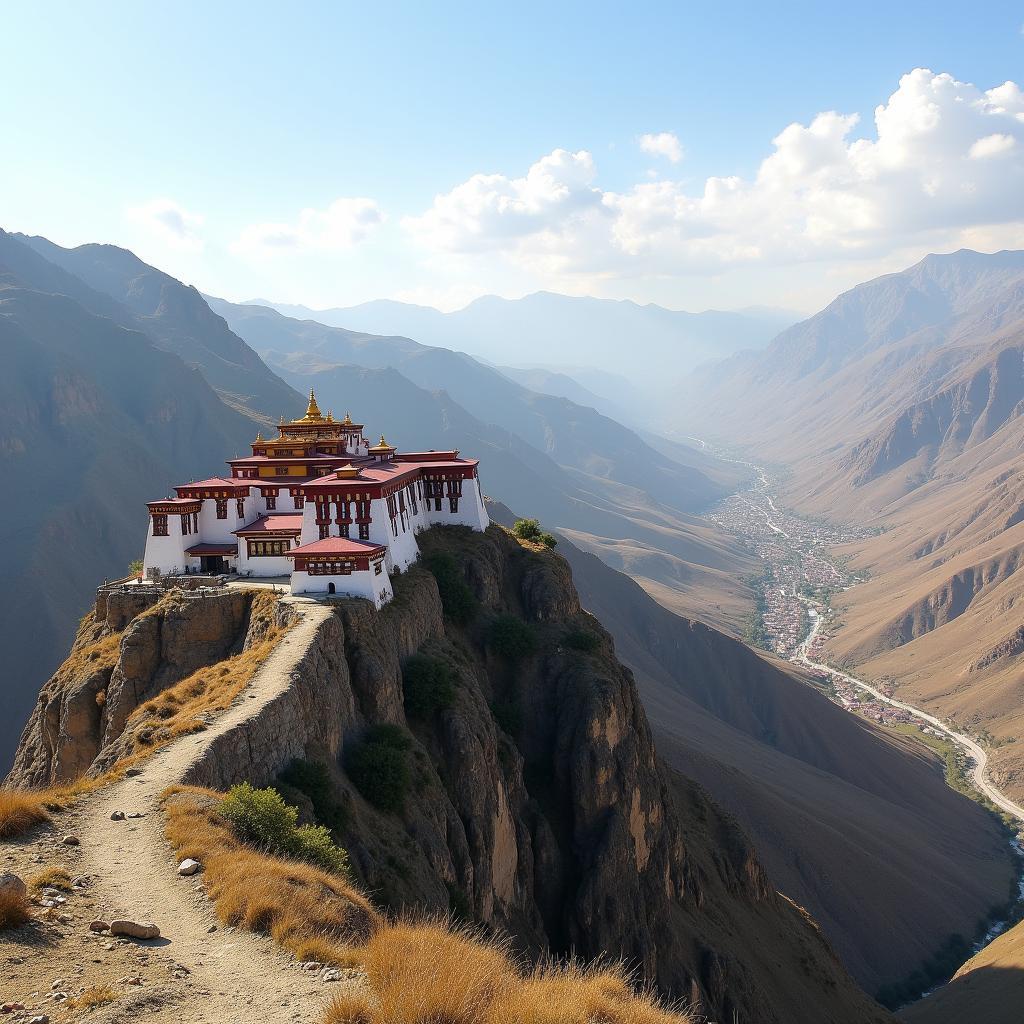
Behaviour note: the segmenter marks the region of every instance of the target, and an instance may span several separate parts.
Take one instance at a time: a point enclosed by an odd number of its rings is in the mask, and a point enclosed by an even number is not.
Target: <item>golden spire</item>
[[[333,414],[333,410],[329,410],[326,417],[326,420],[329,424],[334,422]]]
[[[380,447],[389,447],[382,432],[380,439],[379,444]]]
[[[308,405],[304,419],[309,420],[321,420],[323,418],[315,398],[314,390],[311,387]]]
[[[261,431],[259,431],[256,436],[255,440],[256,442],[260,442],[264,441],[264,438]]]
[[[349,412],[346,412],[343,422],[344,425],[352,425],[352,420]]]

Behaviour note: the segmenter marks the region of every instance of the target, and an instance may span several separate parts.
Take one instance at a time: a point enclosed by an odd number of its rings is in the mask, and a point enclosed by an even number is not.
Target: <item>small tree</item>
[[[519,539],[533,543],[542,544],[550,548],[554,548],[558,542],[551,533],[542,531],[539,521],[535,519],[520,519],[514,524],[512,532]]]
[[[453,556],[446,552],[438,552],[429,556],[425,561],[426,567],[435,577],[445,614],[456,623],[464,625],[471,620],[476,610],[476,600]]]
[[[347,760],[347,769],[350,777],[361,794],[373,805],[384,811],[397,812],[401,810],[411,782],[411,772],[409,761],[410,738],[402,729],[393,725],[384,724],[370,728],[360,743],[352,751]]]
[[[137,559],[129,562],[129,573],[134,576],[141,576],[144,566],[142,559]]]

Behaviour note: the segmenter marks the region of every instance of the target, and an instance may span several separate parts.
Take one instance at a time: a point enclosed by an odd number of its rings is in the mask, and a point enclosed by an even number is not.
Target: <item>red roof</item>
[[[286,553],[286,557],[303,556],[343,556],[347,557],[358,556],[372,556],[386,553],[385,546],[369,542],[337,537],[328,537],[292,549]]]
[[[466,468],[476,466],[479,460],[465,459],[447,459],[441,458],[434,461],[418,461],[407,463],[401,461],[401,455],[397,455],[394,460],[368,463],[353,461],[359,470],[359,476],[354,478],[340,478],[335,474],[315,478],[304,486],[306,491],[319,489],[336,490],[340,486],[358,487],[359,483],[389,483],[415,479],[422,469]],[[446,453],[437,453],[442,456]]]
[[[168,498],[147,502],[147,506],[170,505],[199,505],[201,500],[194,498],[189,498],[175,497],[173,498]]]
[[[291,513],[279,513],[263,516],[247,526],[232,532],[237,536],[245,536],[285,532],[297,534],[301,532],[302,518],[302,512],[295,512]]]
[[[186,554],[193,556],[215,555],[237,555],[237,544],[200,543],[191,547],[186,550]]]
[[[176,490],[180,490],[194,488],[215,489],[248,487],[250,482],[237,478],[224,478],[215,477],[198,481],[190,482],[186,484],[177,485]]]

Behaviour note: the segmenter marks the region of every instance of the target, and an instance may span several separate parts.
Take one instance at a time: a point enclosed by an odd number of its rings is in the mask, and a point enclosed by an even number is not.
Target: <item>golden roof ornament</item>
[[[314,390],[311,387],[308,405],[304,419],[308,421],[313,420],[322,420],[323,418],[315,398]]]
[[[258,431],[258,432],[255,439],[256,442],[262,442],[265,440],[262,434],[263,433]]]
[[[346,411],[343,423],[343,425],[352,425],[352,421],[350,413]]]

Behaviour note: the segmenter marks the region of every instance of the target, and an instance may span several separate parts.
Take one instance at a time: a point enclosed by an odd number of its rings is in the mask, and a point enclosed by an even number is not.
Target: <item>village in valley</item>
[[[829,553],[837,546],[868,537],[869,531],[802,516],[777,505],[770,493],[767,478],[761,473],[756,485],[748,491],[727,497],[708,515],[717,525],[742,537],[747,547],[764,563],[763,573],[752,582],[757,596],[757,610],[746,631],[747,641],[787,660],[799,661],[832,700],[882,725],[905,728],[910,727],[940,739],[944,734],[913,717],[908,711],[877,700],[854,683],[825,669],[825,651],[835,619],[832,596],[863,581]],[[890,682],[874,681],[882,693],[892,696],[893,688]]]

